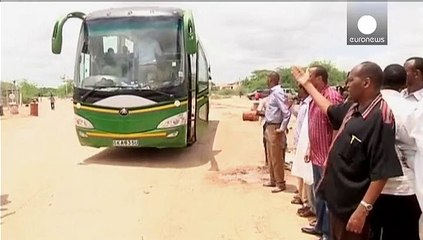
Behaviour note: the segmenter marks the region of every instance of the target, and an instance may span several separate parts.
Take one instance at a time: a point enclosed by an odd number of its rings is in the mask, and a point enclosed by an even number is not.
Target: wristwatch
[[[373,208],[373,205],[365,202],[366,201],[361,201],[360,203],[366,210],[366,211],[370,212]]]

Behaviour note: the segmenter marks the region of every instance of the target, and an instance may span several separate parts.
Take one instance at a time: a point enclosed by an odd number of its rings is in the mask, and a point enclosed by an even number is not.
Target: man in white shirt
[[[306,163],[304,159],[309,147],[308,146],[309,142],[308,137],[308,108],[312,99],[301,84],[298,91],[298,96],[300,99],[299,108],[291,108],[292,114],[297,118],[294,136],[294,145],[296,149],[291,171],[291,175],[298,177],[298,193],[291,202],[293,204],[300,204],[304,206],[297,210],[298,215],[302,212],[310,211],[315,214],[314,198],[311,187],[313,183],[313,177],[311,163]]]
[[[414,108],[407,100],[402,97],[399,91],[406,84],[407,73],[401,65],[393,64],[386,67],[384,71],[384,80],[381,92],[384,100],[387,102],[393,113],[395,118],[396,136],[396,148],[398,156],[401,162],[403,176],[389,179],[386,184],[380,196],[374,206],[374,210],[372,220],[372,229],[374,232],[373,240],[401,239],[414,240],[419,240],[419,220],[421,213],[414,186],[415,178],[413,167],[416,153],[416,145],[414,140],[407,131],[405,123],[408,116],[413,112]]]
[[[405,124],[410,134],[416,142],[417,150],[414,163],[415,179],[415,184],[416,194],[420,204],[420,208],[423,209],[423,124],[421,124],[421,119],[423,119],[423,100],[417,104],[417,108],[408,117]],[[423,216],[420,219],[420,239],[423,239]]]
[[[423,68],[423,58],[419,57],[412,57],[407,59],[404,65],[407,72],[407,88],[402,93],[403,97],[410,103],[415,103],[416,110],[409,117],[406,125],[411,135],[416,140],[417,148],[416,158],[415,164],[416,188],[421,208],[423,208],[423,142],[421,142],[423,139],[423,131],[421,122],[423,111]],[[423,215],[420,219],[420,236],[423,240]]]
[[[413,57],[408,59],[407,59],[404,65],[404,67],[407,73],[407,88],[402,91],[401,94],[408,100],[414,102],[418,102],[422,100],[423,98],[423,58],[419,57]]]

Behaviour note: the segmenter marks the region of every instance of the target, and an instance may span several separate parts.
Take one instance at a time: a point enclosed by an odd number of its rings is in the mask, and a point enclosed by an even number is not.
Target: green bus
[[[86,15],[81,12],[72,12],[55,23],[52,39],[52,52],[60,55],[62,46],[62,27],[69,18],[78,18],[82,20],[75,61],[73,105],[75,116],[76,132],[81,146],[100,147],[132,147],[177,148],[192,145],[207,126],[209,115],[209,83],[211,79],[210,68],[205,53],[196,33],[192,11],[175,8],[143,7],[121,8],[96,11]]]

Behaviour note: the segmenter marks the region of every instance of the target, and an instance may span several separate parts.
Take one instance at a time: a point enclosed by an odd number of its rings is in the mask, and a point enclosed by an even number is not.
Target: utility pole
[[[65,99],[67,96],[67,86],[66,75],[64,74],[61,78],[65,84]]]

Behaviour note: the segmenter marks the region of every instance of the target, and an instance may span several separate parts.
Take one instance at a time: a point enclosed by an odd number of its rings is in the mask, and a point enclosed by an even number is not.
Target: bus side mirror
[[[187,10],[184,15],[184,33],[185,37],[186,49],[187,54],[195,54],[197,51],[197,41],[195,29],[194,21],[192,13],[190,10]]]
[[[65,16],[64,18],[60,19],[55,23],[52,36],[52,52],[55,54],[59,54],[61,53],[62,45],[62,33],[63,27],[66,21],[70,18],[78,18],[82,20],[85,20],[85,14],[81,12],[72,12]]]
[[[52,52],[55,54],[59,54],[61,53],[62,45],[62,29],[59,27],[60,21],[57,21],[55,24],[53,32],[52,41]]]

